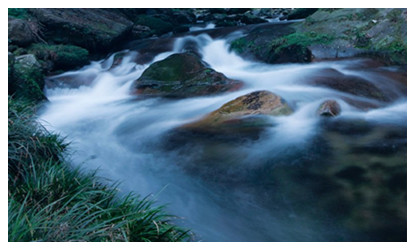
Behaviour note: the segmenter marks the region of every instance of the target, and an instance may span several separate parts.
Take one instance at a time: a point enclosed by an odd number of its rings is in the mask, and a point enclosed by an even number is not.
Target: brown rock
[[[318,114],[321,116],[331,117],[339,115],[341,111],[341,108],[339,104],[334,100],[325,100],[320,106],[318,110]]]
[[[241,96],[225,104],[218,109],[212,112],[200,120],[183,126],[182,128],[201,131],[222,132],[220,131],[226,132],[232,130],[246,130],[257,129],[265,125],[264,120],[260,118],[256,119],[244,119],[248,116],[261,115],[268,115],[275,116],[288,115],[292,113],[292,109],[288,105],[282,98],[268,91],[257,91]]]

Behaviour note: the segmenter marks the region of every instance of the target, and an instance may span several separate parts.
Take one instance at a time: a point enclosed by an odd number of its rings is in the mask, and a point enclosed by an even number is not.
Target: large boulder
[[[134,24],[123,16],[112,11],[103,9],[84,9],[78,8],[74,9],[64,8],[66,9],[52,8],[43,8],[41,9],[29,9],[29,11],[45,28],[44,34],[46,41],[58,44],[73,44],[95,51],[111,48],[117,42],[129,34]]]
[[[253,130],[261,130],[263,127],[268,125],[266,120],[261,115],[279,116],[288,115],[293,112],[284,99],[268,91],[257,91],[241,96],[225,104],[221,107],[199,120],[181,127],[185,129],[194,131],[220,133],[223,132],[249,132]]]
[[[224,75],[212,69],[196,55],[192,53],[183,53],[179,54],[174,54],[161,61],[156,62],[144,71],[142,75],[134,84],[134,93],[157,96],[181,98],[214,94],[236,90],[242,86],[242,82],[235,80],[229,79]]]
[[[12,44],[20,46],[26,46],[32,43],[37,40],[36,31],[37,33],[38,28],[36,24],[36,23],[21,19],[17,19],[9,17],[8,22],[8,39],[10,40]]]

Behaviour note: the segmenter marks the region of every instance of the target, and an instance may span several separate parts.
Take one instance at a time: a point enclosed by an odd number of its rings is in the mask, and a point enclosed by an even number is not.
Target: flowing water
[[[142,196],[152,195],[159,204],[166,204],[168,212],[181,218],[176,223],[192,230],[199,241],[317,241],[406,240],[406,86],[386,73],[397,73],[394,67],[386,67],[364,70],[367,59],[355,59],[305,64],[288,64],[272,65],[244,60],[229,50],[229,39],[241,34],[235,33],[215,39],[203,33],[176,38],[172,49],[158,54],[149,63],[139,64],[140,53],[131,49],[114,54],[103,60],[93,62],[79,70],[52,77],[55,86],[44,89],[49,101],[41,110],[40,121],[50,130],[66,137],[73,153],[67,158],[87,171],[99,168],[98,175],[112,181],[119,181],[122,193],[134,192]],[[182,99],[148,98],[132,95],[130,91],[133,83],[151,63],[161,60],[174,53],[182,52],[189,42],[193,42],[204,60],[214,69],[230,78],[243,81],[245,85],[238,91],[217,95]],[[271,126],[255,138],[226,139],[174,134],[175,128],[200,118],[229,101],[256,90],[267,90],[282,96],[295,111],[291,116],[269,118]],[[326,69],[333,69],[347,76],[358,76],[372,82],[389,93],[389,102],[385,103],[376,100],[306,83],[310,79],[321,76]],[[338,117],[323,119],[315,114],[319,106],[326,99],[334,99],[340,104],[342,111]],[[364,109],[352,103],[364,103]]]

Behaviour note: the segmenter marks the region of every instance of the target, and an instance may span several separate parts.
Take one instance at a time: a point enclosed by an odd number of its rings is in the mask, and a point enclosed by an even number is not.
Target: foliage
[[[68,146],[60,136],[50,133],[33,119],[34,109],[30,102],[9,97],[8,122],[8,149],[9,155],[8,170],[8,192],[9,202],[8,237],[9,241],[180,241],[189,239],[190,234],[186,231],[171,224],[173,217],[164,213],[164,207],[154,207],[154,202],[147,198],[142,199],[132,194],[120,198],[116,186],[108,186],[101,184],[94,173],[82,173],[79,169],[75,169],[63,159],[64,149]]]

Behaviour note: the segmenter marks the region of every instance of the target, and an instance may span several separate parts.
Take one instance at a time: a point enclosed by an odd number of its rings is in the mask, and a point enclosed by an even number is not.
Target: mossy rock
[[[85,49],[77,46],[71,45],[51,45],[43,44],[37,43],[39,44],[34,44],[28,49],[30,53],[34,54],[38,59],[45,61],[51,61],[53,64],[53,70],[65,70],[72,69],[77,67],[81,67],[89,62],[89,52]]]
[[[235,90],[241,88],[242,82],[226,78],[223,74],[212,69],[196,55],[192,53],[183,53],[179,54],[174,54],[161,61],[153,63],[150,67],[145,70],[140,78],[135,83],[135,92],[139,94],[181,98],[214,94]]]
[[[9,95],[13,95],[17,97],[22,97],[28,100],[34,101],[38,101],[45,100],[46,98],[43,93],[44,83],[44,76],[41,68],[35,57],[32,55],[23,55],[16,58],[14,63],[9,63],[9,68],[8,91]]]
[[[269,24],[260,26],[255,28],[251,31],[245,36],[234,40],[231,43],[230,49],[234,51],[243,57],[247,59],[260,61],[268,63],[273,63],[284,62],[284,60],[278,60],[279,56],[274,56],[273,47],[271,46],[273,41],[277,38],[291,34],[296,31],[287,24],[280,24]],[[293,62],[296,60],[291,60],[289,56],[286,60]]]
[[[300,33],[296,32],[273,40],[270,44],[270,61],[275,63],[286,62],[310,62],[312,58],[312,54],[308,47],[313,44],[325,44],[330,43],[333,39],[333,37],[327,34],[318,34],[314,32],[310,32]]]

